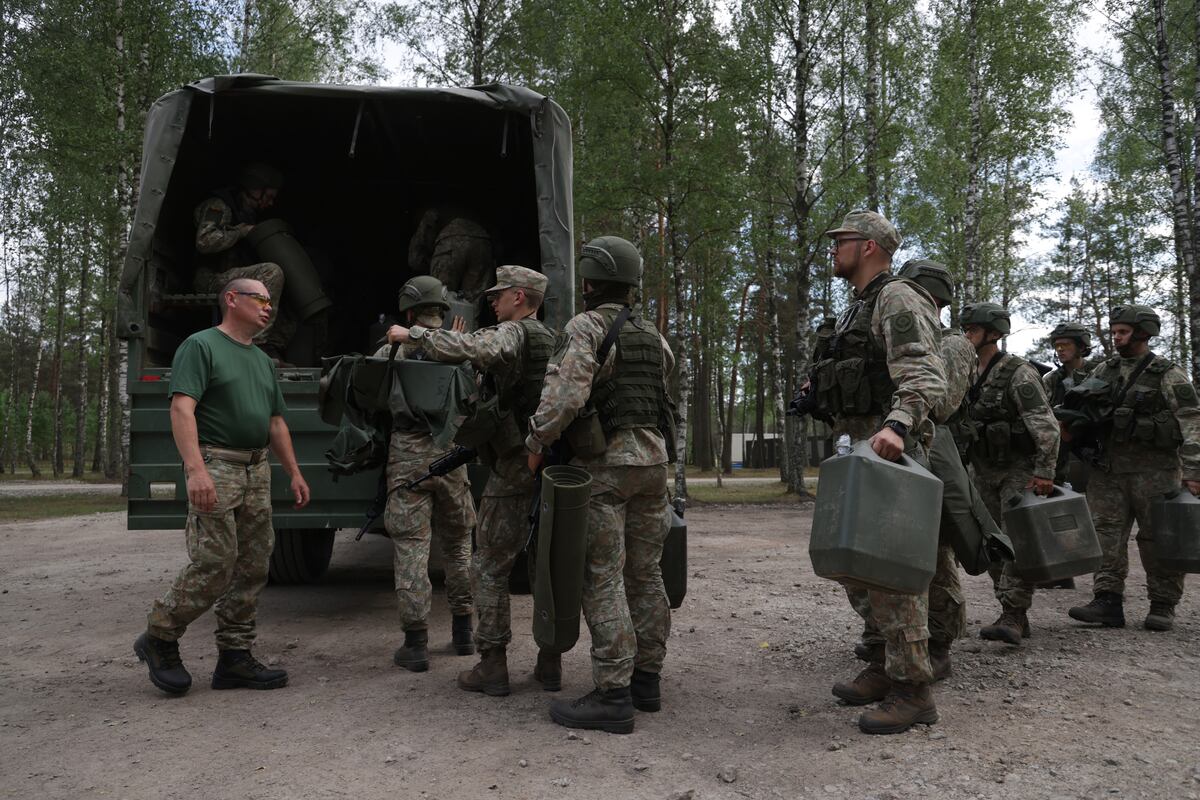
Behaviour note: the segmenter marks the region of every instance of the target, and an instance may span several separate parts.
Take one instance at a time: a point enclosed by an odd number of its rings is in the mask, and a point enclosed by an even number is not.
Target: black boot
[[[543,690],[555,692],[561,690],[562,680],[561,654],[539,649],[533,677],[537,681],[542,684]]]
[[[170,694],[181,695],[188,691],[193,680],[182,663],[179,653],[178,642],[158,639],[143,632],[134,642],[134,651],[139,660],[147,664],[151,682],[159,689]]]
[[[1168,631],[1172,629],[1175,615],[1175,604],[1167,602],[1152,601],[1149,612],[1144,622],[1144,626],[1147,630],[1158,631]]]
[[[575,701],[553,700],[550,707],[550,717],[554,722],[569,728],[600,730],[621,734],[631,733],[634,728],[633,706],[630,688],[628,686],[607,690],[596,689]]]
[[[395,651],[393,660],[396,665],[414,672],[422,672],[428,670],[428,652],[427,648],[428,638],[427,629],[406,631],[404,645]]]
[[[211,687],[216,690],[242,688],[261,689],[265,690],[286,687],[289,677],[285,670],[268,668],[252,656],[248,649],[220,650],[218,662],[212,676]]]
[[[463,615],[454,615],[452,621],[452,643],[456,654],[461,656],[466,655],[471,655],[475,653],[475,647],[472,640],[472,618],[470,613]]]
[[[657,712],[661,709],[660,674],[637,669],[633,670],[630,688],[634,708],[640,711],[649,712]]]
[[[1078,606],[1070,608],[1068,613],[1071,618],[1084,622],[1098,623],[1105,627],[1123,628],[1125,624],[1125,619],[1123,611],[1123,597],[1115,592],[1101,591],[1096,594],[1090,603],[1084,606]]]

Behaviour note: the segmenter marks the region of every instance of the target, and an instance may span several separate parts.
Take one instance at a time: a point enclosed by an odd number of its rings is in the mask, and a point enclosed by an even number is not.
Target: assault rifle
[[[476,458],[477,454],[476,450],[458,445],[450,451],[429,464],[426,472],[415,480],[404,483],[406,489],[413,490],[425,481],[432,478],[445,476],[455,469],[472,461]]]

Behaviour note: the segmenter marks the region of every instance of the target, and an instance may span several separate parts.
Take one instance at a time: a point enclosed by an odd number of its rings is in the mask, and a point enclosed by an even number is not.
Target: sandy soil
[[[180,532],[126,532],[120,513],[0,526],[0,796],[28,798],[884,798],[1197,798],[1200,794],[1200,617],[1194,593],[1185,598],[1175,632],[1159,635],[1139,628],[1146,609],[1140,569],[1132,576],[1127,630],[1088,630],[1068,619],[1065,608],[1089,596],[1089,578],[1077,590],[1041,593],[1031,614],[1036,635],[1020,649],[968,639],[958,643],[953,676],[936,689],[942,722],[893,737],[865,737],[855,727],[858,710],[838,705],[828,691],[831,683],[858,670],[850,650],[860,628],[839,587],[812,574],[807,555],[808,512],[792,509],[711,507],[692,511],[689,597],[676,615],[663,685],[664,710],[638,716],[635,734],[571,733],[546,718],[549,698],[529,677],[535,650],[529,631],[530,597],[515,598],[516,639],[509,655],[514,694],[497,700],[458,691],[453,677],[475,660],[449,653],[449,617],[441,593],[435,598],[430,672],[414,675],[391,666],[391,652],[398,642],[385,540],[340,535],[328,577],[316,587],[268,588],[261,601],[259,655],[290,670],[291,686],[274,692],[212,692],[206,681],[215,660],[209,615],[196,622],[181,648],[197,683],[185,698],[167,698],[152,687],[130,649],[148,608],[182,563]],[[966,579],[973,635],[997,613],[985,577]],[[565,693],[574,697],[591,687],[585,640],[565,657]]]

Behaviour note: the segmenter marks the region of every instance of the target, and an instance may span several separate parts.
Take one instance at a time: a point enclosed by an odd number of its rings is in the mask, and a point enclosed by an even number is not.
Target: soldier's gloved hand
[[[217,498],[214,483],[206,468],[200,467],[190,472],[186,480],[187,490],[189,502],[195,510],[204,513],[211,512],[215,506]]]
[[[1183,480],[1182,482],[1183,486],[1191,492],[1195,496],[1200,496],[1200,481],[1194,480]]]
[[[1032,477],[1025,488],[1033,490],[1036,495],[1043,496],[1049,496],[1053,491],[1054,487],[1054,483],[1052,479]]]
[[[387,332],[387,339],[390,344],[398,343],[403,344],[409,342],[409,329],[399,325],[392,325]]]
[[[870,439],[871,448],[881,457],[891,461],[897,461],[904,452],[904,440],[896,432],[889,428],[883,428]]]

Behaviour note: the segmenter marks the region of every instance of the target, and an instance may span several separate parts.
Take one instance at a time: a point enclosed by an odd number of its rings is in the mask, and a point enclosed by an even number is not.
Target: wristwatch
[[[414,325],[409,328],[408,336],[411,341],[420,341],[424,336],[428,329],[423,326],[419,325]]]
[[[894,432],[902,439],[906,438],[909,429],[907,425],[897,420],[890,420],[884,423],[883,427],[891,429]]]

